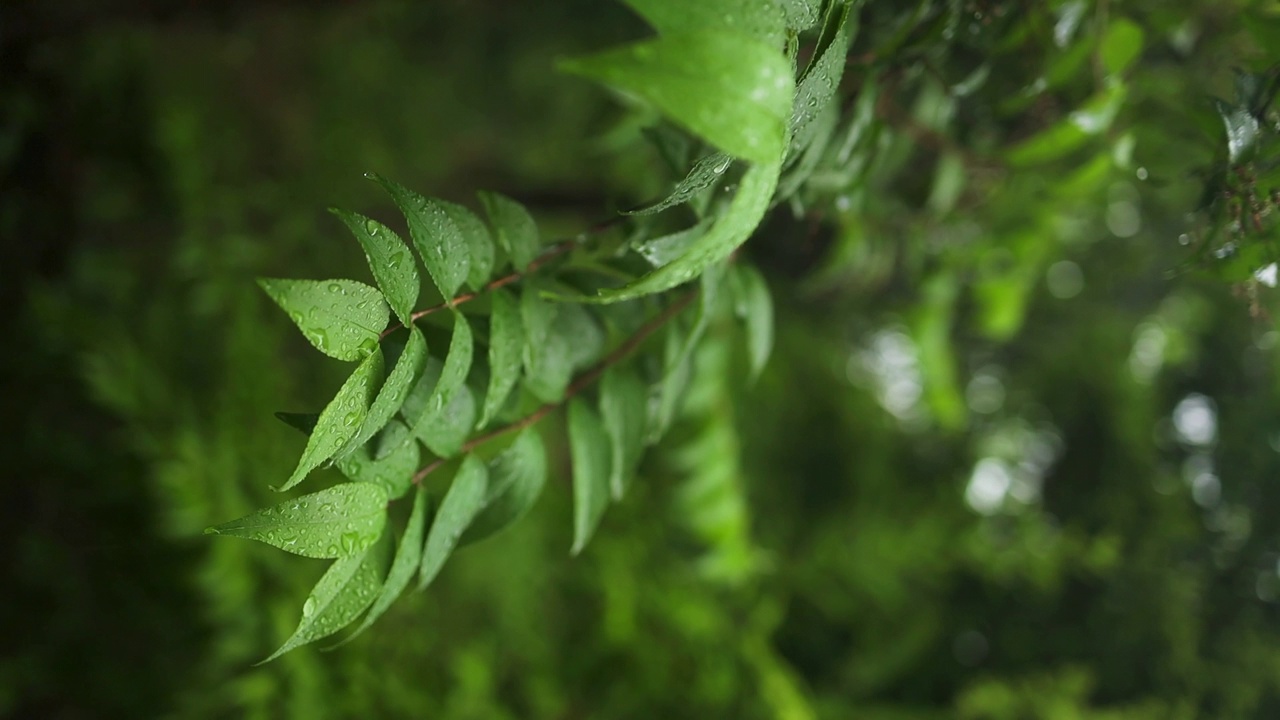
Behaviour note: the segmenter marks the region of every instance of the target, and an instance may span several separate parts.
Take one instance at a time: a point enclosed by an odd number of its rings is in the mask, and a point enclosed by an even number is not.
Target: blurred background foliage
[[[287,475],[303,441],[271,412],[317,408],[340,381],[338,363],[319,361],[251,281],[255,275],[365,276],[358,248],[324,209],[334,203],[395,221],[395,212],[361,173],[373,170],[427,193],[470,204],[475,189],[495,188],[533,206],[548,235],[565,235],[662,191],[672,179],[635,131],[648,116],[551,69],[554,58],[644,34],[622,6],[598,2],[181,2],[177,0],[33,0],[0,7],[0,288],[11,347],[3,356],[4,435],[11,445],[1,538],[7,550],[0,632],[0,715],[13,717],[868,718],[1244,718],[1280,716],[1280,391],[1270,205],[1253,221],[1212,96],[1233,100],[1233,65],[1261,72],[1279,59],[1280,15],[1273,3],[1133,0],[865,2],[841,92],[844,113],[810,180],[762,229],[745,254],[766,273],[777,301],[777,350],[762,378],[750,384],[733,333],[712,329],[676,433],[647,457],[640,478],[580,558],[568,559],[570,514],[564,451],[538,507],[513,530],[458,555],[428,593],[401,600],[370,632],[332,654],[309,648],[255,667],[290,631],[320,565],[254,543],[207,541],[202,528],[272,502],[267,485]],[[1262,157],[1253,182],[1264,201],[1273,188]]]

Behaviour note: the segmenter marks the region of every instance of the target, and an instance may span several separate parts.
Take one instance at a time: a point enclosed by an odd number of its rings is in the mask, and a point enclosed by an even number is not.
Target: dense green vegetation
[[[257,666],[289,637],[326,563],[201,531],[277,502],[307,440],[271,415],[322,409],[356,365],[320,357],[255,282],[255,277],[344,278],[380,284],[331,204],[359,212],[411,237],[394,201],[365,171],[488,215],[474,192],[495,190],[529,208],[548,243],[599,229],[549,270],[559,292],[596,290],[583,275],[635,268],[610,252],[688,225],[734,196],[717,185],[662,213],[617,223],[615,211],[660,199],[718,139],[737,157],[730,184],[766,159],[759,148],[583,80],[594,73],[565,61],[666,31],[660,2],[622,4],[583,2],[229,3],[212,10],[181,3],[13,4],[0,14],[0,224],[8,336],[24,341],[5,355],[6,435],[16,447],[0,536],[10,549],[0,623],[0,714],[18,717],[233,717],[1252,718],[1280,713],[1280,420],[1275,297],[1276,88],[1280,17],[1269,2],[1171,4],[1139,1],[853,3],[833,109],[810,120],[812,148],[783,168],[776,206],[737,255],[724,298],[750,297],[744,268],[758,268],[773,298],[773,355],[756,378],[746,337],[760,305],[726,302],[705,326],[671,427],[579,553],[568,416],[558,408],[534,427],[547,456],[546,487],[513,527],[451,556],[424,594],[407,593],[358,638],[327,654],[325,640]],[[440,312],[422,322],[430,350],[443,362],[452,326]],[[833,39],[821,22],[796,37],[801,65]],[[315,470],[289,498],[343,482],[339,467]],[[471,317],[485,361],[491,310],[479,299]],[[424,483],[439,499],[453,478],[453,464]],[[390,515],[398,536],[413,503],[398,502]],[[636,357],[669,358],[657,334]],[[695,328],[696,302],[671,327]]]

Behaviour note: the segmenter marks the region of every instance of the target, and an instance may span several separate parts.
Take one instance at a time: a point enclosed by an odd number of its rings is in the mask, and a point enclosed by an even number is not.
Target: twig
[[[580,393],[595,382],[611,367],[633,352],[641,343],[689,305],[699,292],[695,289],[685,294],[643,325],[631,336],[590,369],[580,375],[567,387],[563,398],[556,402],[545,403],[528,415],[510,424],[471,439],[462,446],[460,453],[466,453],[490,441],[533,425]],[[448,458],[439,458],[418,471],[411,479],[412,484],[419,484],[429,475],[447,462]]]

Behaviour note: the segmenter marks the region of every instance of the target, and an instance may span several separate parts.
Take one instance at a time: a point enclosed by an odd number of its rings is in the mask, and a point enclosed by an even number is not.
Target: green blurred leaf
[[[643,98],[677,122],[728,154],[762,164],[774,163],[784,149],[787,121],[791,112],[794,82],[789,62],[779,48],[724,29],[705,28],[660,37],[588,56],[562,61],[560,69],[599,81]]]
[[[305,435],[311,435],[320,416],[319,413],[303,413],[275,412],[275,417],[291,427],[300,431]]]
[[[732,164],[732,158],[723,152],[716,152],[699,159],[692,167],[684,179],[679,182],[667,197],[656,203],[623,213],[637,215],[655,214],[674,206],[686,202],[721,179]]]
[[[728,258],[755,230],[764,216],[777,183],[780,169],[779,160],[775,159],[772,163],[752,166],[743,177],[736,196],[726,213],[718,219],[708,232],[692,242],[684,255],[623,287],[601,291],[595,302],[617,302],[660,292],[692,280],[711,266]]]
[[[698,0],[694,2],[673,2],[669,0],[623,0],[661,34],[674,34],[710,30],[720,30],[744,34],[771,44],[780,45],[786,28],[783,10],[774,0]]]
[[[420,461],[420,448],[416,442],[404,442],[401,438],[409,435],[406,426],[398,420],[392,420],[382,434],[390,438],[382,444],[394,447],[383,457],[374,457],[368,444],[359,447],[338,462],[337,467],[345,476],[354,481],[373,484],[384,488],[391,500],[401,497],[409,490],[411,478],[417,469]]]
[[[495,249],[489,232],[483,221],[467,208],[461,205],[445,201],[439,200],[440,205],[459,230],[469,250],[470,263],[467,282],[472,289],[479,291],[489,282],[495,266]]]
[[[689,228],[656,238],[645,239],[635,244],[632,248],[652,265],[658,267],[671,263],[685,253],[695,240],[704,235],[710,225],[709,221],[703,221]]]
[[[501,194],[492,192],[481,192],[479,196],[497,236],[498,245],[508,254],[516,270],[524,272],[528,267],[540,254],[542,249],[537,225],[525,206]]]
[[[420,291],[421,282],[412,253],[402,239],[391,229],[374,220],[359,214],[331,207],[329,211],[342,220],[362,246],[373,275],[387,302],[402,324],[408,326],[412,324],[411,316]]]
[[[462,544],[474,543],[498,533],[524,516],[537,500],[545,484],[546,476],[546,454],[541,436],[534,429],[528,428],[520,432],[513,444],[489,462],[489,481],[484,509],[474,518],[460,540]]]
[[[373,401],[358,433],[350,439],[336,455],[340,458],[365,443],[384,427],[398,412],[425,368],[427,353],[425,338],[419,329],[411,326],[408,340],[395,365]]]
[[[750,374],[753,378],[758,376],[768,360],[774,342],[774,313],[771,295],[766,281],[757,269],[749,264],[738,262],[730,269],[730,283],[734,299],[734,313],[744,321]]]
[[[648,397],[647,387],[635,370],[624,366],[615,366],[608,369],[600,382],[599,408],[604,428],[610,440],[611,455],[609,484],[613,500],[622,499],[645,446]]]
[[[444,498],[429,531],[421,560],[419,584],[420,591],[434,579],[457,544],[462,534],[484,506],[487,496],[488,472],[484,463],[476,455],[468,455],[463,461]]]
[[[1022,166],[1040,163],[1058,159],[1082,147],[1093,137],[1105,132],[1112,124],[1127,95],[1126,87],[1118,82],[1109,82],[1106,89],[1090,98],[1086,103],[1062,120],[1010,149],[1006,155],[1011,164]]]
[[[574,398],[568,404],[568,427],[572,467],[574,494],[574,529],[571,553],[576,555],[584,548],[597,527],[608,504],[610,492],[610,441],[599,418],[586,402],[579,398]]]
[[[520,307],[506,290],[498,289],[491,294],[492,307],[488,355],[490,378],[479,425],[484,427],[502,407],[519,378],[522,362],[522,350],[524,342]]]
[[[1229,158],[1231,162],[1239,162],[1245,158],[1255,145],[1262,130],[1261,125],[1257,118],[1252,115],[1247,108],[1232,106],[1220,100],[1215,100],[1215,107],[1225,126],[1227,138]]]
[[[382,295],[377,289],[352,280],[299,280],[262,278],[257,281],[264,291],[287,313],[311,344],[328,356],[345,361],[362,360],[376,348],[380,332],[388,323],[389,309]]]
[[[813,137],[804,133],[816,117],[826,109],[835,95],[844,71],[848,49],[856,18],[848,4],[833,9],[829,18],[814,59],[797,86],[789,126],[793,152],[803,149]]]
[[[461,285],[468,276],[471,260],[467,241],[442,204],[438,201],[426,198],[384,177],[371,173],[367,175],[384,188],[405,216],[413,243],[435,285],[446,300],[453,298]]]
[[[290,489],[303,480],[309,472],[339,452],[356,434],[367,416],[377,384],[383,373],[383,357],[380,347],[360,364],[321,413],[295,469],[287,481],[276,490],[283,491]]]
[[[1127,18],[1119,17],[1111,20],[1101,41],[1100,54],[1103,66],[1109,75],[1117,75],[1123,73],[1141,54],[1144,42],[1144,33],[1141,27]]]
[[[383,566],[376,551],[367,549],[359,554],[336,560],[319,580],[305,601],[300,622],[293,635],[277,650],[259,665],[269,662],[298,647],[332,635],[355,621],[374,599],[380,585]]]
[[[524,384],[535,397],[544,402],[556,402],[562,398],[572,374],[571,352],[564,334],[553,331],[560,307],[543,299],[535,286],[526,285],[523,289],[521,299],[521,313],[525,335],[523,359],[525,369]]]
[[[352,556],[372,546],[381,534],[386,520],[387,493],[381,486],[365,483],[345,483],[264,508],[241,518],[206,529],[206,534],[218,534],[257,540],[305,557],[332,558]]]
[[[427,511],[428,499],[425,489],[418,487],[415,495],[412,509],[389,571],[373,604],[361,625],[349,636],[341,644],[348,642],[368,629],[400,596],[408,586],[419,566],[422,556],[428,515]]]
[[[413,434],[419,438],[434,452],[442,457],[449,457],[456,453],[474,425],[475,417],[474,398],[464,385],[473,361],[473,339],[470,326],[463,315],[455,311],[453,332],[449,350],[439,374],[425,403],[420,403],[422,383],[432,381],[433,368],[430,364],[410,396],[413,400],[406,399],[405,415],[410,419]]]

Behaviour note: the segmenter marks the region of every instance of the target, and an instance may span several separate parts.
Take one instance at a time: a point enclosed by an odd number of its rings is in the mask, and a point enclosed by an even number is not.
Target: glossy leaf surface
[[[520,306],[506,291],[499,289],[491,294],[492,307],[488,354],[490,378],[479,425],[484,427],[501,408],[519,379],[522,365],[522,352],[524,344],[524,335]]]
[[[353,280],[301,280],[261,278],[258,284],[290,317],[311,344],[328,356],[345,361],[362,360],[377,347],[379,334],[388,322],[390,311],[382,295],[377,289]]]
[[[547,459],[542,438],[532,429],[526,429],[520,433],[515,442],[489,463],[489,481],[484,509],[476,516],[462,536],[461,543],[476,542],[498,533],[518,520],[532,507],[541,493],[546,481]]]
[[[610,441],[599,418],[586,402],[579,398],[575,398],[570,401],[568,409],[568,425],[574,494],[574,528],[571,554],[578,554],[584,548],[598,526],[609,501],[610,491]]]
[[[435,577],[457,544],[462,534],[483,507],[487,497],[488,471],[484,463],[474,455],[468,455],[463,461],[451,485],[442,502],[429,531],[423,552],[420,569],[419,589],[425,588]]]
[[[355,555],[373,545],[382,532],[386,519],[387,493],[382,487],[367,483],[345,483],[265,508],[238,519],[209,528],[205,533],[235,536],[260,541],[302,556],[318,558],[334,558]]]
[[[330,211],[345,223],[364,251],[372,273],[387,302],[402,324],[411,325],[411,316],[420,291],[421,280],[411,251],[397,233],[379,222],[359,214],[331,207]]]
[[[470,266],[470,256],[467,242],[459,228],[439,201],[429,199],[390,180],[375,174],[369,174],[370,178],[377,182],[387,191],[406,218],[412,241],[430,276],[443,297],[451,300],[468,275]]]
[[[298,647],[332,635],[354,622],[375,598],[380,584],[383,565],[378,558],[379,553],[372,549],[367,549],[359,554],[336,560],[319,580],[305,601],[302,610],[302,616],[298,626],[290,638],[262,663],[269,662]]]

